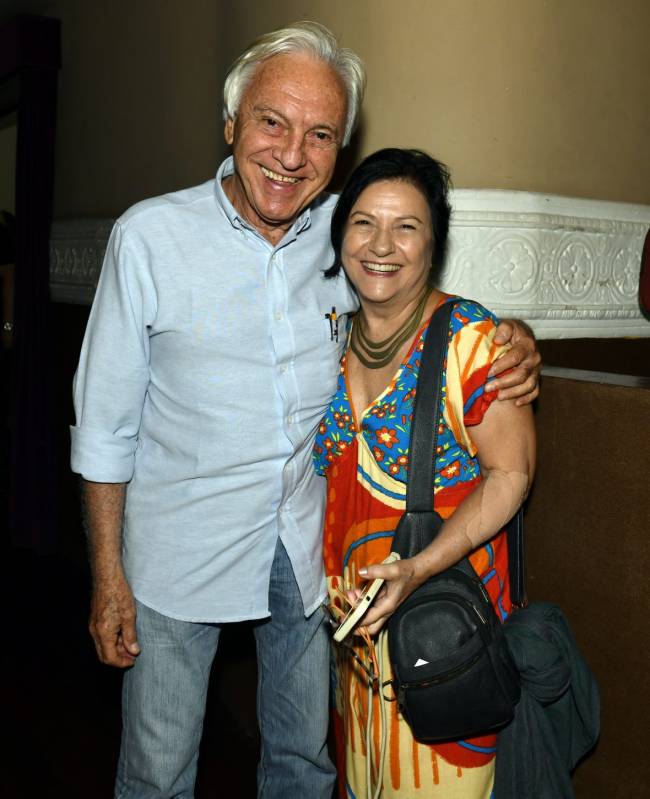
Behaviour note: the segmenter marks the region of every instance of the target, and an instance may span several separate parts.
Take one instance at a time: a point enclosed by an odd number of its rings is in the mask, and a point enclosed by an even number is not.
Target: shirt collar
[[[222,181],[234,173],[234,160],[232,156],[228,156],[222,163],[217,171],[215,183],[215,194],[217,202],[224,212],[233,227],[239,229],[245,229],[257,232],[253,226],[238,213],[228,198],[222,186]],[[307,207],[298,217],[283,238],[291,237],[295,238],[296,235],[309,228],[311,224],[311,208]]]

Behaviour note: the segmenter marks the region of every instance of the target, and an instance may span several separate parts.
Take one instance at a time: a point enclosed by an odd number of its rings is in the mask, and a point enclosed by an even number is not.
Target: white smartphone
[[[336,642],[342,642],[352,631],[359,623],[367,611],[385,581],[384,578],[376,578],[364,587],[361,596],[355,605],[346,615],[335,631],[333,637]],[[382,563],[387,564],[399,560],[400,555],[392,552]]]

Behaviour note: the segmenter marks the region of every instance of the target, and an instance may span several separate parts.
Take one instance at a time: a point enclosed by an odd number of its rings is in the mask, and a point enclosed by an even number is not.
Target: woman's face
[[[342,247],[342,260],[346,273],[364,304],[374,303],[393,308],[397,313],[410,302],[418,298],[426,283],[431,266],[434,245],[432,221],[428,205],[422,193],[409,182],[398,180],[383,180],[371,184],[359,196],[350,213],[345,229]]]

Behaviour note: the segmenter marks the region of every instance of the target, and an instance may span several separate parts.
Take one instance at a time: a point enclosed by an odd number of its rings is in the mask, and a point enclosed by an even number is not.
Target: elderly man
[[[325,593],[321,556],[323,489],[311,466],[310,454],[316,426],[334,388],[345,336],[336,334],[327,316],[335,309],[342,332],[346,315],[356,310],[356,299],[344,279],[323,281],[322,270],[330,264],[329,225],[335,198],[322,194],[332,175],[339,149],[348,141],[358,115],[365,80],[362,62],[316,23],[301,23],[262,37],[234,63],[225,82],[225,137],[233,152],[209,183],[138,204],[116,221],[87,329],[74,389],[77,424],[72,430],[72,467],[82,475],[94,583],[90,627],[101,661],[127,669],[123,689],[123,735],[116,790],[118,797],[192,797],[209,674],[223,622],[254,619],[259,669],[258,701],[262,746],[258,775],[260,797],[330,797],[335,773],[327,755],[328,642],[319,608]],[[537,355],[525,332],[513,326],[520,343],[504,360],[503,369],[528,361],[496,384],[529,399],[535,394]]]

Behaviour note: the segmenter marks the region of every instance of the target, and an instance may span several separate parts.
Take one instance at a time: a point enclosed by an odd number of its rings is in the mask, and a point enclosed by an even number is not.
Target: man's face
[[[327,185],[331,177],[343,136],[346,116],[346,94],[341,79],[328,65],[305,54],[287,54],[273,57],[259,66],[244,93],[236,118],[227,120],[225,127],[226,142],[232,146],[236,173],[224,182],[224,190],[238,212],[272,243],[278,242],[300,213]]]

